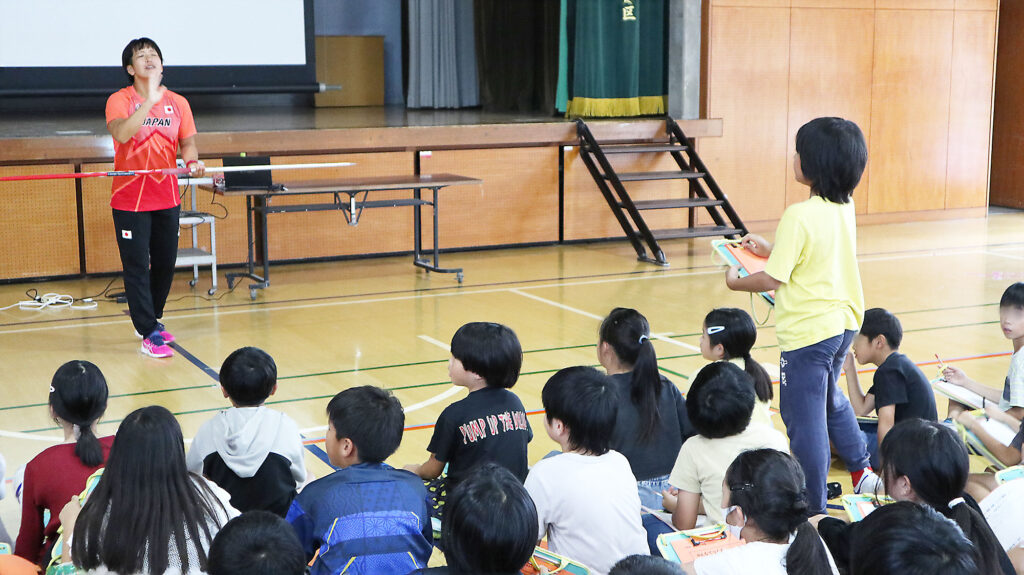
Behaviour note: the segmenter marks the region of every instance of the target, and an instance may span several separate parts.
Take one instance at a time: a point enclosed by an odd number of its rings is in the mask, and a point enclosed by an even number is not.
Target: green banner
[[[566,33],[570,50],[568,77],[569,96],[567,117],[612,117],[665,114],[666,108],[667,80],[665,56],[667,37],[666,0],[567,0],[568,8]]]

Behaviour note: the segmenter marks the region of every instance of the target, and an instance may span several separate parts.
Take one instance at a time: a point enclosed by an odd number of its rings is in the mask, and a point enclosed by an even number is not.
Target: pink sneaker
[[[151,357],[158,358],[165,358],[173,356],[173,350],[165,343],[158,344],[149,338],[145,338],[142,343],[141,352]]]
[[[174,342],[175,338],[173,334],[169,332],[164,330],[162,324],[161,327],[160,333],[166,345]],[[144,336],[135,331],[136,338],[137,337],[140,339],[144,339]]]

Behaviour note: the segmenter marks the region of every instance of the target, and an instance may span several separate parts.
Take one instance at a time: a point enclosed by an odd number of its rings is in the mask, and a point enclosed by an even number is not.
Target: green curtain
[[[565,32],[569,49],[567,82],[568,90],[567,117],[614,117],[664,114],[666,110],[667,80],[665,56],[667,37],[667,0],[567,0],[567,24]]]

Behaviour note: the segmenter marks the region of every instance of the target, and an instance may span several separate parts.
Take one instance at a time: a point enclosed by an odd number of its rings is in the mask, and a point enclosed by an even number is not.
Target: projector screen
[[[313,0],[176,0],[171,3],[141,3],[136,0],[106,0],[97,3],[78,0],[0,0],[0,95],[62,95],[110,93],[128,83],[120,62],[122,49],[132,38],[149,37],[160,46],[164,59],[164,83],[173,90],[184,92],[259,92],[312,90],[315,85],[315,66],[313,60]]]

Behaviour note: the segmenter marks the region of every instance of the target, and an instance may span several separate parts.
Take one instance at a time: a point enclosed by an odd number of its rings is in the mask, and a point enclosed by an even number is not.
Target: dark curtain
[[[558,74],[558,53],[560,8],[558,0],[475,0],[476,45],[479,65],[478,71],[481,104],[485,110],[553,114],[555,110],[555,97]]]
[[[663,114],[666,110],[667,76],[665,57],[667,37],[666,30],[668,6],[666,0],[568,0],[567,42],[569,47],[568,69],[568,117],[614,117]]]
[[[474,37],[473,0],[414,0],[406,5],[408,44],[408,86],[407,107],[412,108],[449,108],[472,107],[479,105],[477,65]]]

